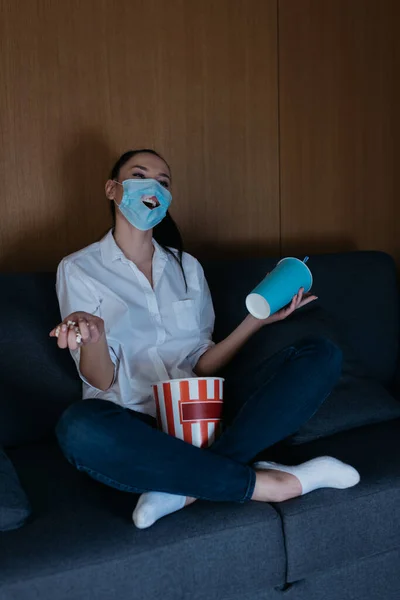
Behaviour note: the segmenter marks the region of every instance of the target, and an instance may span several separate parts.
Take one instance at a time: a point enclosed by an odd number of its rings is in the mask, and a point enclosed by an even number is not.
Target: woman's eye
[[[161,181],[159,182],[160,184],[161,185],[167,189],[169,188],[169,183],[166,181]]]
[[[137,173],[133,173],[132,177],[136,178],[135,177],[143,179],[145,178],[144,174],[139,172],[135,172]]]

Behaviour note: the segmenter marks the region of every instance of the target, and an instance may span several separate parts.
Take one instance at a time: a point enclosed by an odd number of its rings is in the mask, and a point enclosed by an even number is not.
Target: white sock
[[[255,469],[266,470],[276,470],[286,472],[292,474],[299,480],[302,487],[302,495],[306,494],[314,490],[321,488],[331,488],[344,489],[354,486],[360,482],[360,476],[358,471],[351,466],[332,457],[326,456],[322,456],[306,462],[297,466],[287,466],[271,462],[258,462],[253,465]]]
[[[148,528],[161,518],[167,515],[177,511],[184,507],[186,502],[186,496],[176,495],[160,492],[148,492],[142,494],[139,499],[132,516],[134,523],[138,529],[143,529]]]

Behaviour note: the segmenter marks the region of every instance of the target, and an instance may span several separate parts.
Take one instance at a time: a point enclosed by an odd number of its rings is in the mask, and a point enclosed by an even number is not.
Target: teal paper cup
[[[304,288],[304,292],[309,292],[312,286],[313,279],[311,272],[305,263],[297,258],[288,257],[281,260],[277,265],[246,298],[246,305],[247,309],[251,315],[258,319],[265,319],[290,303],[295,294],[297,294],[300,288]]]

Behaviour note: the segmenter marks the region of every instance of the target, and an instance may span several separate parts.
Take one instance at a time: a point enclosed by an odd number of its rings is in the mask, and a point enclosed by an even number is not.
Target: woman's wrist
[[[256,333],[258,331],[267,323],[263,320],[257,319],[250,314],[245,317],[245,318],[244,322],[252,333]]]
[[[81,346],[80,367],[81,373],[93,387],[106,391],[110,386],[114,378],[114,365],[111,359],[107,341],[105,334],[103,333],[97,342]]]

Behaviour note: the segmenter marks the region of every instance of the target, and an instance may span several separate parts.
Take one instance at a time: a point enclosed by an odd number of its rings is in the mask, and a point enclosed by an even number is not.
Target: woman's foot
[[[133,521],[137,528],[144,529],[153,525],[156,521],[165,516],[173,513],[194,502],[196,498],[193,498],[161,492],[146,492],[141,495],[136,506],[132,516]]]
[[[252,498],[252,500],[263,502],[282,502],[286,500],[300,496],[302,492],[302,487],[299,479],[295,476],[286,472],[275,470],[265,470],[255,467],[256,473],[256,482]]]
[[[326,456],[313,459],[297,466],[288,466],[270,462],[258,462],[253,465],[257,473],[257,479],[253,499],[256,500],[277,502],[305,494],[320,488],[329,488],[344,489],[357,485],[360,480],[360,475],[353,467],[332,457]],[[280,478],[276,479],[278,473]]]
[[[352,467],[332,457],[325,456],[316,458],[297,466],[288,466],[270,462],[258,462],[253,465],[256,471],[256,483],[252,499],[263,502],[280,502],[303,495],[319,488],[329,488],[344,489],[354,486],[359,483],[360,479],[359,473]],[[132,516],[135,526],[142,530],[149,527],[162,517],[177,511],[192,503],[197,499],[161,492],[148,492],[141,495]]]

